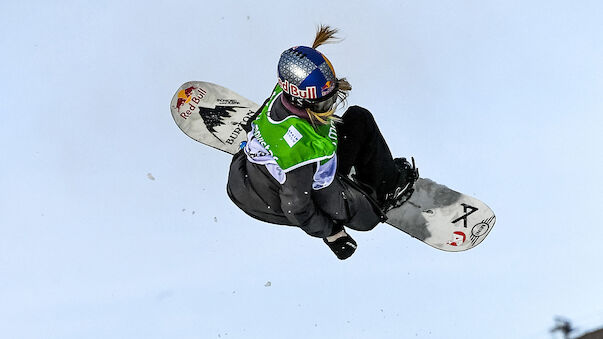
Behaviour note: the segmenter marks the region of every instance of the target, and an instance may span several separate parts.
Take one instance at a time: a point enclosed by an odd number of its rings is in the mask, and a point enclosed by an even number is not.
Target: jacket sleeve
[[[282,211],[292,224],[296,225],[303,229],[309,235],[322,238],[329,236],[333,229],[333,220],[316,206],[316,204],[312,198],[312,186],[315,169],[316,164],[309,164],[288,172],[285,183],[281,185],[280,195]]]

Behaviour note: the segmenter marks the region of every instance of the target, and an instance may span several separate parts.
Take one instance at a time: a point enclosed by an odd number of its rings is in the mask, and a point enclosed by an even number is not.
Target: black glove
[[[357,247],[357,244],[352,237],[347,234],[346,235],[338,238],[330,243],[326,238],[323,239],[324,241],[340,260],[344,260],[350,257],[355,251]]]

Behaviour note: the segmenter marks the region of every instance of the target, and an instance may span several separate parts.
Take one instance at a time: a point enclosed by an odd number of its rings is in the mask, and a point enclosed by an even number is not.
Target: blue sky
[[[603,325],[602,230],[598,212],[603,204],[602,156],[603,100],[603,2],[594,1],[377,1],[370,4],[339,1],[276,2],[136,1],[125,2],[25,1],[0,3],[0,104],[4,120],[0,127],[0,333],[16,338],[547,338],[555,315],[565,315],[583,330]],[[354,87],[349,102],[371,109],[396,156],[414,156],[423,175],[487,202],[497,214],[497,225],[481,246],[462,254],[437,251],[384,224],[369,233],[352,233],[360,245],[356,254],[345,262],[338,261],[320,240],[307,237],[301,230],[264,224],[248,218],[231,203],[224,192],[229,158],[184,136],[172,121],[168,104],[176,88],[188,80],[216,82],[260,103],[269,94],[276,80],[276,63],[281,52],[290,46],[311,43],[316,25],[324,22],[341,29],[342,43],[322,47],[339,76],[346,76]]]

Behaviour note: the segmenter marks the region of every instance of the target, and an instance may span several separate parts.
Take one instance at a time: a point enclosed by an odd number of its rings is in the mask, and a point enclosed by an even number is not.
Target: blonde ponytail
[[[334,35],[338,33],[338,29],[329,27],[331,26],[321,24],[318,28],[312,47],[314,49],[324,44],[335,43],[341,40]]]

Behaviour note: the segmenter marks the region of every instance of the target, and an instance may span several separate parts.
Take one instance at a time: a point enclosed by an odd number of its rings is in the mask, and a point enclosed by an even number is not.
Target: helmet
[[[318,102],[331,101],[337,92],[338,81],[331,63],[324,55],[315,49],[304,46],[297,46],[284,51],[281,55],[278,65],[278,81],[288,100],[300,108],[306,108],[315,107]]]

